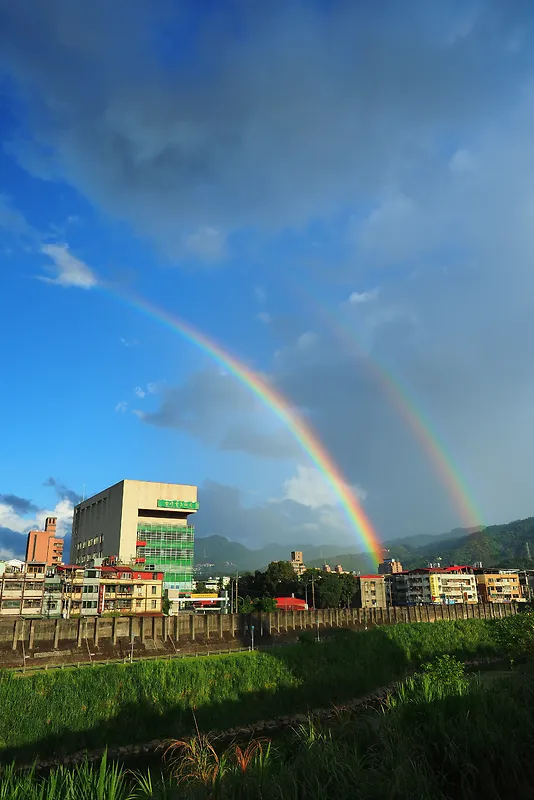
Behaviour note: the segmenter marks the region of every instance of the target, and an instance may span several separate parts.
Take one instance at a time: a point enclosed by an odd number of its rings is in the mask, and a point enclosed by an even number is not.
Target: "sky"
[[[312,428],[368,516],[380,540],[533,515],[532,476],[534,385],[534,247],[534,10],[529,2],[449,0],[369,3],[315,0],[230,1],[96,0],[89,4],[0,0],[0,339],[2,350],[0,497],[0,554],[21,554],[26,532],[56,512],[62,533],[69,531],[73,503],[124,478],[199,485],[198,535],[219,534],[255,548],[271,542],[340,544],[355,553],[363,549],[361,535],[347,519],[332,488],[279,418],[220,362],[128,301],[131,292],[197,328],[270,384]],[[418,437],[405,409],[427,430]],[[429,442],[441,452],[441,471]]]

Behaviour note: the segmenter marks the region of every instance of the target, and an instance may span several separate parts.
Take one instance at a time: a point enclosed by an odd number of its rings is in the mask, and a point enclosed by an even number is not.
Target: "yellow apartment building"
[[[492,602],[496,603],[511,602],[523,602],[525,599],[522,594],[519,577],[519,573],[514,573],[502,572],[498,570],[487,570],[484,569],[476,571],[476,578],[479,596],[482,602]]]

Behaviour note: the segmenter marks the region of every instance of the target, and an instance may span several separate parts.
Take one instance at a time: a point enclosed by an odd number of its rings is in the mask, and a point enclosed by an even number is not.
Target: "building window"
[[[151,599],[151,605],[152,609],[156,609],[157,605],[157,602],[154,598],[152,601]]]
[[[151,589],[151,593],[152,595],[156,595],[157,593],[157,586],[152,586]]]
[[[136,607],[138,608],[142,607],[142,600],[138,599],[136,601]]]

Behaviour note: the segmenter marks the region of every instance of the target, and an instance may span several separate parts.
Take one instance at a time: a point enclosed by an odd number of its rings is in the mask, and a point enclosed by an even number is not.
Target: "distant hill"
[[[291,550],[303,550],[305,559],[309,557],[317,559],[324,563],[324,559],[333,557],[340,546],[332,545],[314,546],[307,544],[297,544],[290,546],[273,543],[256,550],[252,550],[239,543],[233,542],[222,536],[215,535],[203,537],[197,537],[195,541],[195,562],[197,566],[207,563],[214,563],[214,567],[208,567],[202,571],[209,572],[233,571],[237,569],[241,571],[253,571],[265,568],[271,561],[289,560]]]
[[[499,525],[467,529],[457,528],[445,533],[412,536],[386,542],[384,546],[388,556],[398,558],[406,568],[415,568],[440,560],[444,564],[472,564],[480,560],[486,566],[501,566],[534,567],[534,518],[534,517]],[[220,536],[197,537],[195,549],[196,563],[210,562],[215,565],[205,571],[252,571],[265,568],[270,561],[289,560],[290,549],[303,550],[306,567],[321,567],[326,563],[333,567],[340,563],[346,570],[365,572],[375,568],[367,553],[342,553],[337,545],[314,546],[303,544],[290,547],[273,543],[255,551]]]

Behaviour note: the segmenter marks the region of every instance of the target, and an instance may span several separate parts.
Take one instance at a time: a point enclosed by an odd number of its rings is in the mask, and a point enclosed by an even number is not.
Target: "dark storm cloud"
[[[231,3],[224,16],[216,6],[190,19],[198,5],[97,0],[89,4],[0,1],[0,39],[6,67],[34,102],[28,113],[32,134],[9,145],[24,166],[43,177],[61,176],[114,216],[131,221],[139,232],[150,235],[172,259],[190,246],[193,253],[216,255],[217,229],[230,230],[247,225],[287,226],[330,214],[368,194],[395,184],[430,156],[429,143],[440,126],[468,131],[488,118],[496,103],[507,106],[511,99],[509,73],[513,66],[513,38],[523,20],[517,3],[489,3],[474,11],[461,4],[410,2],[402,5],[342,3]],[[178,57],[187,48],[190,58]]]
[[[81,502],[82,496],[74,490],[69,488],[52,477],[50,477],[42,484],[45,486],[54,488],[59,499],[67,499],[72,505],[76,505]]]
[[[285,429],[272,428],[272,420],[268,414],[258,415],[261,405],[245,387],[231,375],[223,374],[214,370],[205,370],[190,374],[181,386],[165,388],[162,393],[161,405],[157,411],[140,413],[142,420],[147,424],[180,430],[197,437],[208,444],[214,444],[224,450],[245,452],[263,457],[294,458],[299,452],[299,448]],[[265,431],[261,430],[262,417],[265,423]]]
[[[201,500],[201,509],[195,516],[195,526],[200,535],[223,535],[234,541],[240,542],[251,548],[258,548],[268,543],[288,543],[288,550],[297,543],[302,542],[317,544],[322,544],[335,541],[341,545],[349,543],[358,551],[359,545],[354,544],[354,537],[336,528],[333,535],[329,526],[321,522],[320,515],[315,511],[299,503],[287,500],[280,502],[268,502],[252,507],[245,506],[242,494],[238,488],[224,485],[213,481],[207,481],[198,489]]]
[[[24,559],[26,547],[26,536],[8,528],[0,526],[0,558],[15,558]]]
[[[38,507],[28,499],[11,494],[0,494],[0,502],[7,505],[17,514],[24,516],[34,513],[38,511]]]

